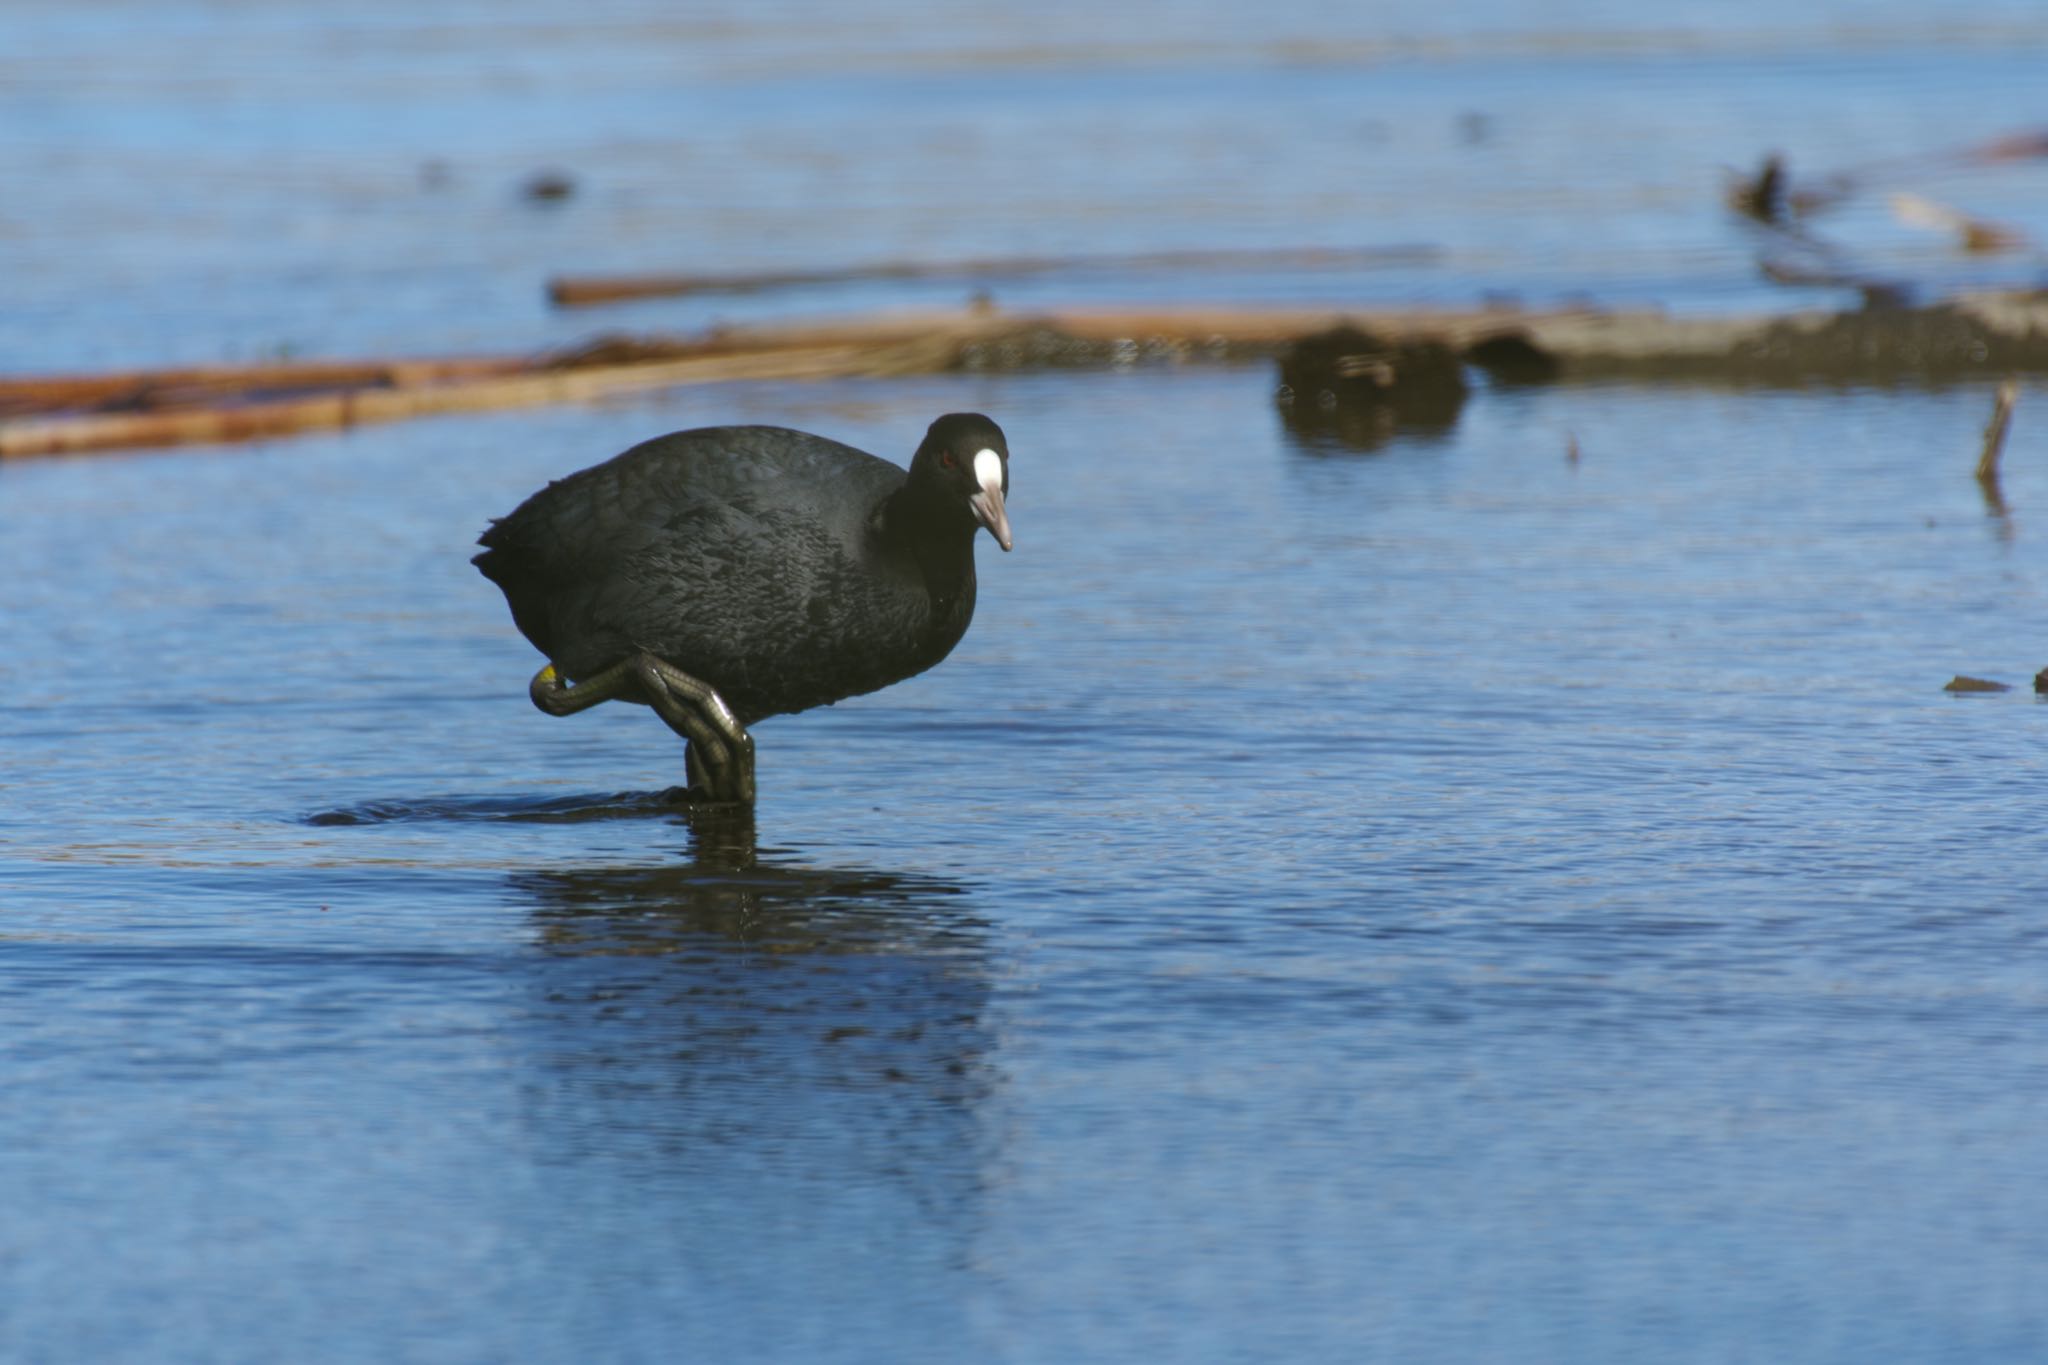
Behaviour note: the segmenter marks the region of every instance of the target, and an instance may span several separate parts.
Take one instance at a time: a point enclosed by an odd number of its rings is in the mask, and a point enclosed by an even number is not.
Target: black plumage
[[[907,470],[846,445],[795,430],[763,426],[705,428],[662,436],[548,486],[485,531],[474,564],[506,594],[516,625],[566,680],[577,683],[643,651],[715,688],[742,726],[881,688],[932,667],[956,646],[971,620],[976,592],[972,539],[985,525],[1008,550],[1006,441],[998,425],[979,414],[949,414],[934,422]]]

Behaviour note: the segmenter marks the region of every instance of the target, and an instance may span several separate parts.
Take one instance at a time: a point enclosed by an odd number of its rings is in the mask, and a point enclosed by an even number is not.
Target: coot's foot
[[[693,802],[751,805],[755,799],[754,770],[754,746],[750,735],[742,732],[740,745],[731,749],[730,771],[725,775],[723,787],[719,776],[708,769],[695,743],[686,742],[685,752],[689,796]]]
[[[616,686],[599,687],[599,683],[615,683],[616,668],[608,671],[597,679],[575,685],[564,682],[551,663],[541,667],[530,681],[529,696],[536,707],[548,715],[565,716],[581,711],[617,695]]]
[[[686,742],[686,765],[693,792],[701,791],[705,799],[716,802],[753,803],[755,796],[753,741],[715,689],[664,660],[643,651],[574,684],[564,683],[551,665],[544,666],[531,680],[529,694],[536,707],[551,715],[566,716],[612,699],[639,701],[651,706]]]

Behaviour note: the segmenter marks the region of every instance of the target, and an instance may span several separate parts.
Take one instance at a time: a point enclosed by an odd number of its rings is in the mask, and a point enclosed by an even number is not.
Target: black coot
[[[795,430],[762,426],[705,428],[662,436],[544,488],[484,532],[474,564],[504,591],[518,629],[551,661],[534,677],[529,694],[542,710],[563,716],[613,698],[649,704],[686,740],[691,786],[715,801],[753,800],[753,743],[745,728],[771,715],[795,712],[887,686],[938,664],[966,632],[976,599],[972,540],[982,526],[1008,551],[1008,452],[1001,428],[980,414],[950,414],[935,420],[906,470],[852,447]]]

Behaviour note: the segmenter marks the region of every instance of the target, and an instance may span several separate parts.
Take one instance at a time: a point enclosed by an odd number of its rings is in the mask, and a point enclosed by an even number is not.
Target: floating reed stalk
[[[793,380],[1053,366],[1114,369],[1142,359],[1244,361],[1275,354],[1300,337],[1346,324],[1395,339],[1445,344],[1489,371],[1505,355],[1546,379],[1644,379],[1777,384],[1867,378],[2048,372],[2048,300],[2003,294],[1916,309],[1723,319],[1673,318],[1650,312],[1185,308],[1006,314],[991,308],[938,313],[869,315],[819,322],[735,326],[684,337],[601,337],[575,349],[542,355],[327,362],[0,379],[0,457],[264,438],[435,413],[568,402],[639,390],[733,380]],[[2008,384],[1987,441],[1985,462],[1995,480],[1996,454],[2015,390]]]
[[[1996,393],[1993,412],[1984,432],[1982,451],[1976,470],[1976,478],[1985,485],[1995,487],[1999,479],[2000,460],[2018,393],[2017,381],[2009,378],[2000,383]]]
[[[235,401],[165,409],[55,414],[0,421],[0,458],[259,439],[442,413],[499,409],[578,401],[647,389],[736,380],[805,379],[928,372],[944,367],[955,350],[951,342],[943,339],[870,344],[790,346],[612,365],[588,365],[562,369],[527,369],[468,377],[443,377],[425,382],[351,387],[279,397],[237,397]]]
[[[944,262],[884,262],[842,267],[744,273],[667,274],[622,276],[560,276],[548,282],[548,297],[557,307],[584,307],[645,298],[713,293],[747,293],[798,286],[900,280],[978,280],[1073,272],[1223,271],[1254,269],[1347,269],[1428,264],[1437,254],[1433,248],[1418,246],[1385,247],[1180,250],[1116,255],[987,258]]]

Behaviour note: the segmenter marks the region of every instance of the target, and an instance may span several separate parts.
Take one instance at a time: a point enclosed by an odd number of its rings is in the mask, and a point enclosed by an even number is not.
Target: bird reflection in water
[[[964,887],[920,874],[806,866],[786,852],[757,850],[751,807],[691,808],[689,857],[659,865],[529,870],[511,878],[537,926],[540,1048],[548,1062],[536,1099],[579,1141],[615,1149],[639,1136],[663,1147],[726,1140],[755,1144],[795,1136],[853,1149],[840,1156],[857,1166],[865,1153],[888,1151],[891,1170],[919,1151],[929,1180],[977,1168],[972,1110],[992,1084],[987,933]]]

